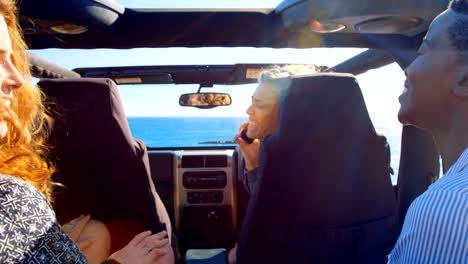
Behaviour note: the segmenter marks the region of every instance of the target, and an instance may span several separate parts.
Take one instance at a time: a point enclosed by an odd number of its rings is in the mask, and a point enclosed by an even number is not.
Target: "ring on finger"
[[[143,250],[144,249],[150,252],[151,250],[152,252],[152,248],[146,244],[143,246]]]

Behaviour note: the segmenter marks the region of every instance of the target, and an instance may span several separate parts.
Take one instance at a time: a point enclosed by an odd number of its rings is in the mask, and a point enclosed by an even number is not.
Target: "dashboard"
[[[238,203],[239,199],[237,191],[238,185],[243,183],[238,179],[238,163],[237,152],[233,149],[207,149],[205,150],[150,150],[149,155],[152,178],[170,216],[180,243],[183,248],[204,248],[227,247],[233,244],[236,240],[239,224]]]

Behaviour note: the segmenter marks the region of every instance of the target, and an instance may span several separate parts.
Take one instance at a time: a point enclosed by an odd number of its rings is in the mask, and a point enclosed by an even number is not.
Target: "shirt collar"
[[[465,169],[467,167],[468,163],[468,148],[466,148],[457,160],[451,167],[447,173],[448,174],[454,173],[458,173]]]

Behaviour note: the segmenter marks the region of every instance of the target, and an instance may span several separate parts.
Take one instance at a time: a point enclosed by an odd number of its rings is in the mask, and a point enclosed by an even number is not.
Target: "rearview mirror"
[[[200,108],[211,108],[221,106],[226,106],[231,104],[231,98],[229,94],[221,93],[191,93],[187,94],[182,94],[179,99],[179,106],[188,106]]]

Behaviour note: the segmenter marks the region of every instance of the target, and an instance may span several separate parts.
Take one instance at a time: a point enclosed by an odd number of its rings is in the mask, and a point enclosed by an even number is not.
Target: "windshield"
[[[231,94],[232,105],[206,109],[202,109],[191,107],[183,107],[179,105],[179,96],[184,93],[192,93],[198,90],[198,85],[122,85],[119,88],[133,135],[144,141],[149,147],[160,148],[196,147],[201,146],[225,146],[234,145],[233,138],[240,124],[248,119],[244,113],[250,103],[250,97],[256,87],[256,84],[245,85],[223,86],[216,85],[211,88],[204,88],[200,92],[218,92]]]
[[[212,88],[204,88],[201,92],[226,92],[232,96],[232,105],[208,109],[201,109],[190,107],[180,107],[179,96],[184,93],[192,93],[198,90],[198,85],[119,85],[119,90],[134,138],[142,139],[150,148],[168,148],[219,146],[234,146],[232,140],[242,122],[247,120],[246,110],[250,103],[256,84],[227,86],[216,85]],[[57,49],[33,50],[32,52],[52,62],[67,68],[142,65],[193,65],[216,64],[259,63],[285,64],[290,63],[315,64],[325,66],[333,66],[364,51],[364,49],[338,48],[292,49],[247,48],[165,48],[167,49],[97,50],[61,50]],[[403,71],[395,64],[362,74],[357,77],[365,99],[372,120],[377,131],[386,136],[390,144],[392,167],[397,173],[400,153],[401,127],[396,117],[399,108],[398,97],[402,90],[404,79]]]

